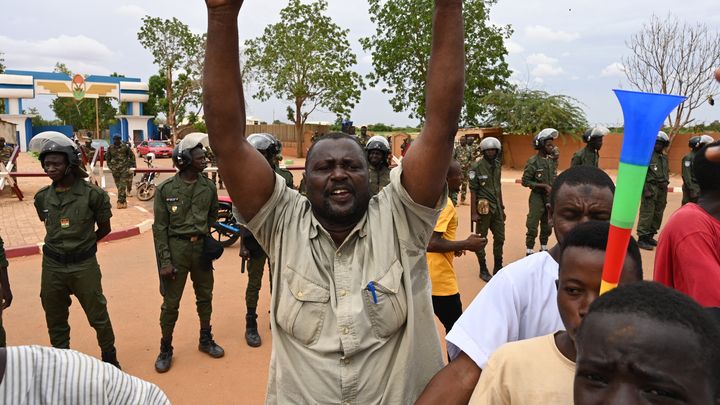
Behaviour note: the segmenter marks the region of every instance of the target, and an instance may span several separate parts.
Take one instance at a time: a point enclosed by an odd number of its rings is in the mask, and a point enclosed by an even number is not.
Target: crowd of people
[[[263,344],[257,328],[257,304],[266,262],[270,274],[272,350],[265,403],[419,404],[680,403],[701,404],[720,403],[720,217],[720,143],[702,136],[690,140],[691,153],[683,160],[684,202],[656,240],[668,196],[667,134],[659,132],[643,193],[637,237],[629,242],[618,288],[599,296],[615,189],[612,178],[598,167],[605,128],[593,127],[582,136],[587,146],[572,157],[572,167],[558,174],[558,130],[546,127],[532,139],[536,153],[528,161],[521,182],[529,191],[525,257],[506,266],[503,262],[506,217],[501,185],[502,143],[494,137],[455,139],[464,86],[462,0],[436,0],[427,82],[424,127],[397,165],[391,169],[389,142],[384,138],[333,132],[316,138],[308,150],[301,190],[295,190],[292,175],[278,166],[279,141],[267,133],[245,136],[245,102],[238,58],[238,17],[243,0],[208,0],[208,27],[204,82],[204,106],[210,146],[242,230],[240,254],[250,273],[246,293],[246,343],[253,348]],[[35,194],[35,208],[46,229],[40,294],[52,347],[24,346],[0,348],[0,398],[6,403],[169,403],[160,388],[121,372],[97,258],[97,243],[110,232],[112,212],[108,193],[85,180],[80,149],[73,143],[48,138],[39,151],[40,162],[52,183]],[[226,354],[212,335],[213,263],[223,252],[208,232],[219,216],[216,183],[201,174],[207,165],[207,144],[187,137],[175,147],[172,159],[179,172],[158,186],[155,198],[153,234],[162,298],[159,320],[161,340],[155,371],[169,372],[174,355],[173,336],[182,294],[189,275],[193,285],[199,322],[198,350],[215,359]],[[68,311],[72,294],[76,296],[96,332],[103,362],[70,350]],[[468,251],[476,254],[480,278],[488,282],[464,312],[453,261]],[[126,205],[127,169],[134,165],[134,155],[116,139],[107,158],[118,188],[118,209]],[[0,309],[13,302],[4,253],[0,239]],[[471,235],[459,238],[457,207],[469,201],[473,228]],[[644,281],[641,249],[655,249],[654,282]],[[493,274],[487,265],[485,251],[490,231],[493,238]],[[446,330],[447,355],[442,352],[435,316]],[[552,232],[558,243],[549,246]]]

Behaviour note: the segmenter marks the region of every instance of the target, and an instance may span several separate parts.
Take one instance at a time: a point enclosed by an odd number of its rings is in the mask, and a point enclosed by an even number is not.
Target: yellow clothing
[[[575,363],[569,360],[560,352],[555,343],[553,334],[530,339],[507,343],[492,354],[487,365],[483,370],[479,381],[470,400],[468,405],[501,404],[521,404],[525,405],[540,404],[572,404]]]
[[[458,285],[456,275],[453,268],[454,252],[447,252],[443,253],[433,252],[427,253],[427,260],[432,286],[432,296],[449,296],[459,293]],[[439,232],[443,233],[442,238],[451,241],[455,240],[458,223],[458,217],[452,201],[449,198],[435,225],[434,232]]]

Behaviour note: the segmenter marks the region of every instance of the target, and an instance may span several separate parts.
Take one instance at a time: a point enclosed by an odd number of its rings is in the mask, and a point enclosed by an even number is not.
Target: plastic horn
[[[602,294],[616,287],[619,281],[633,227],[637,216],[647,171],[659,130],[663,122],[670,112],[687,98],[681,96],[614,90],[623,111],[624,121],[624,136],[618,170],[617,181],[611,216],[611,223],[606,251],[606,259],[604,263],[600,293]]]

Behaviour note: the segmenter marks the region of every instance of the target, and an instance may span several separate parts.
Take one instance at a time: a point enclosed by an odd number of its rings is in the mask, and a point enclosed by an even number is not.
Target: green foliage
[[[374,72],[368,76],[372,86],[388,83],[381,91],[391,96],[390,103],[395,112],[410,110],[409,118],[423,120],[425,113],[425,88],[431,45],[431,31],[434,0],[369,0],[371,19],[377,26],[375,35],[360,40],[364,50],[372,52]],[[507,87],[511,72],[505,59],[507,52],[504,42],[513,33],[510,26],[497,26],[490,24],[488,9],[497,0],[465,0],[463,7],[465,22],[466,75],[465,102],[461,115],[461,122],[467,126],[476,126],[486,112],[485,106],[478,100],[491,91]]]
[[[257,83],[258,90],[254,97],[264,102],[273,97],[293,103],[288,108],[288,119],[301,128],[311,113],[320,107],[339,115],[347,115],[359,100],[364,85],[362,77],[351,69],[357,62],[356,56],[351,50],[348,38],[349,31],[338,26],[326,14],[327,0],[318,0],[306,5],[297,0],[290,0],[288,5],[280,12],[280,22],[267,26],[260,37],[246,41],[244,75],[251,75]]]
[[[168,19],[146,16],[142,19],[143,25],[138,33],[138,40],[152,55],[155,63],[159,68],[159,79],[155,76],[151,77],[149,85],[152,100],[147,103],[145,113],[150,115],[162,112],[165,116],[175,135],[178,123],[184,119],[191,108],[201,109],[202,96],[202,75],[206,38],[206,34],[193,34],[187,25],[176,18]]]
[[[71,125],[75,131],[82,130],[95,130],[96,126],[96,99],[85,98],[81,100],[77,100],[71,97],[57,97],[52,102],[51,107],[56,117],[61,121],[67,125]],[[106,129],[115,122],[115,116],[117,112],[111,103],[111,98],[99,98],[97,101],[99,121],[99,129]],[[57,62],[53,72],[66,73],[72,78],[73,74],[64,63]]]
[[[4,53],[0,51],[0,74],[4,73],[6,67],[4,64],[5,61],[3,56],[4,54]]]
[[[535,134],[545,128],[556,128],[559,132],[569,134],[578,133],[587,127],[587,121],[583,109],[577,105],[578,101],[566,95],[551,95],[544,91],[525,89],[511,89],[493,92],[479,99],[481,103],[486,105],[488,109],[488,118],[483,125],[502,127],[506,133],[519,134]]]
[[[42,117],[39,111],[36,107],[32,107],[22,113],[32,115],[34,116],[31,118],[32,126],[45,126],[62,125],[62,121],[58,120],[59,119],[53,120],[47,120]]]

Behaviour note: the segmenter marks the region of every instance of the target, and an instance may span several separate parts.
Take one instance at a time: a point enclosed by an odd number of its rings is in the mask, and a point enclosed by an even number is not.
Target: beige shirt
[[[573,387],[575,371],[575,363],[566,358],[555,345],[554,334],[505,344],[492,354],[483,372],[470,400],[469,405],[501,404],[546,405],[556,404],[560,405],[573,403]]]
[[[269,256],[273,280],[271,319],[273,343],[266,403],[295,404],[406,404],[414,402],[430,379],[443,365],[440,343],[434,320],[425,250],[437,218],[447,199],[445,194],[433,209],[414,203],[401,184],[401,167],[392,170],[390,184],[371,199],[367,213],[339,248],[313,215],[309,201],[297,192],[286,187],[283,179],[277,176],[273,195],[248,226]]]

